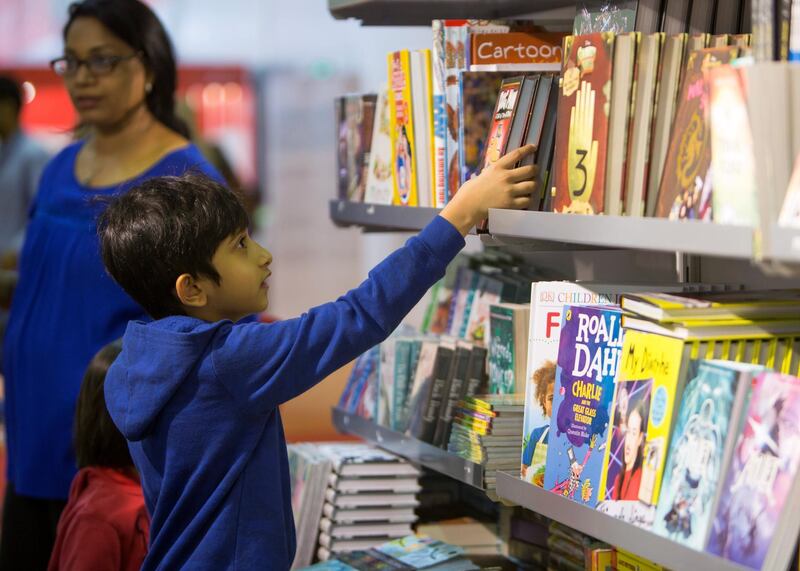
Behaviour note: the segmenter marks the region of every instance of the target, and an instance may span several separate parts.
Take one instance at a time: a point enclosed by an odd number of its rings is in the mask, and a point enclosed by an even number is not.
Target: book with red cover
[[[711,136],[708,113],[709,101],[709,88],[703,72],[728,62],[738,54],[739,48],[734,46],[718,48],[710,48],[693,51],[688,55],[683,81],[679,95],[678,107],[673,125],[672,136],[665,161],[656,208],[656,216],[674,219],[695,219],[710,220],[712,216],[712,182],[710,174],[711,155]]]
[[[495,106],[492,121],[480,166],[480,171],[496,161],[505,154],[522,87],[524,77],[520,76],[506,79],[502,82]]]
[[[554,177],[555,195],[553,208],[555,212],[588,214],[599,214],[603,212],[608,128],[608,108],[611,89],[613,58],[614,34],[605,32],[565,38],[565,57],[559,97],[556,142],[556,160],[554,164]]]

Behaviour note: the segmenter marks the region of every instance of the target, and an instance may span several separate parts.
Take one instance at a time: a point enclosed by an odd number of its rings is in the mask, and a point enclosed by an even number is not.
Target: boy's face
[[[216,320],[229,319],[235,322],[246,316],[263,311],[268,307],[268,286],[266,281],[272,272],[268,269],[272,259],[271,253],[252,240],[246,230],[225,239],[218,247],[212,259],[212,264],[220,276],[220,284],[214,284],[212,280],[207,280],[210,284],[207,288],[207,308]]]

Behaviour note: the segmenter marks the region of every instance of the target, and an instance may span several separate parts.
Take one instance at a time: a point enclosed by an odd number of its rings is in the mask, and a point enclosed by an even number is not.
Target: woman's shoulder
[[[192,171],[199,171],[223,183],[223,178],[218,171],[204,155],[197,145],[191,142],[186,142],[188,143],[167,153],[152,170],[151,174],[154,176],[167,175],[177,176]]]
[[[62,149],[53,156],[46,165],[41,176],[42,181],[48,181],[55,177],[71,176],[74,170],[75,161],[84,141],[80,140],[69,144]]]

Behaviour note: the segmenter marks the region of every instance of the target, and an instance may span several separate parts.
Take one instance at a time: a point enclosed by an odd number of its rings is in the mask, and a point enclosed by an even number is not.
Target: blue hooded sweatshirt
[[[278,405],[300,394],[389,335],[426,292],[443,275],[447,265],[464,245],[463,238],[449,222],[437,216],[424,230],[374,268],[365,282],[334,302],[315,307],[298,318],[271,324],[234,324],[229,321],[211,323],[185,316],[174,316],[148,323],[130,322],[123,338],[123,350],[107,374],[104,392],[111,417],[128,440],[133,459],[140,474],[147,507],[152,519],[150,549],[142,569],[231,570],[289,570],[295,554],[295,539],[287,454]]]

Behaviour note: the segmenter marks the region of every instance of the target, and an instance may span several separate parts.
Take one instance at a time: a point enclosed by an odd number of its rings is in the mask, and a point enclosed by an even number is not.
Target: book
[[[342,494],[367,492],[370,493],[387,492],[406,493],[418,493],[420,489],[417,476],[409,477],[354,477],[344,476],[335,472],[329,475],[328,482],[330,487],[336,489],[338,493]]]
[[[391,373],[393,377],[389,421],[391,429],[397,431],[403,424],[404,415],[407,408],[407,400],[411,386],[411,375],[413,375],[411,364],[412,350],[414,345],[422,342],[409,338],[399,338],[394,341],[393,371]]]
[[[560,71],[562,56],[562,41],[565,34],[549,32],[551,33],[505,32],[507,33],[488,33],[474,35],[471,40],[470,53],[470,71],[518,71],[522,72],[543,71]]]
[[[585,307],[568,305],[563,310],[555,383],[553,406],[545,474],[545,489],[591,507],[597,506],[599,486],[603,470],[603,445],[607,438],[614,384],[622,348],[623,333],[620,322],[621,310],[613,308]]]
[[[375,422],[382,426],[391,427],[394,415],[395,395],[395,391],[394,387],[396,370],[395,363],[396,354],[395,349],[397,339],[395,336],[391,336],[380,344],[380,363],[378,373],[379,381],[378,404],[377,413],[375,417]]]
[[[449,314],[449,322],[447,328],[447,332],[454,337],[460,337],[463,323],[465,322],[465,313],[468,320],[468,312],[471,308],[471,301],[480,279],[480,274],[466,267],[462,267],[457,270],[457,274],[454,291],[452,296],[451,307]]]
[[[531,289],[529,344],[527,355],[523,438],[522,443],[521,478],[535,485],[543,487],[551,418],[562,311],[566,305],[609,305],[618,303],[620,293],[624,290],[624,286],[604,284],[584,284],[565,282],[536,282]]]
[[[394,192],[393,205],[418,206],[417,156],[415,143],[416,139],[411,84],[411,58],[409,50],[401,50],[388,54],[390,115],[390,129],[392,145],[392,171]]]
[[[418,506],[419,502],[415,493],[369,493],[347,494],[340,493],[332,488],[328,488],[325,492],[325,500],[333,506],[337,508],[348,509],[358,509],[364,507],[374,508],[391,507],[409,507],[414,508]]]
[[[498,93],[486,142],[478,173],[496,161],[505,154],[519,100],[524,80],[523,75],[503,80]]]
[[[700,551],[706,544],[713,515],[722,490],[721,481],[725,474],[739,430],[740,419],[745,409],[753,376],[763,367],[721,361],[704,360],[690,362],[687,382],[676,419],[653,527],[653,532]]]
[[[689,33],[693,34],[698,33],[708,33],[713,31],[714,16],[715,6],[716,2],[704,2],[698,1],[692,2],[689,20]]]
[[[648,176],[645,212],[646,216],[654,216],[658,196],[658,192],[662,177],[670,139],[671,129],[675,112],[677,97],[680,84],[684,52],[686,48],[687,35],[683,33],[671,35],[666,35],[662,55],[662,61],[659,74],[656,108],[651,145],[650,165]]]
[[[530,307],[527,305],[503,303],[491,304],[489,317],[491,333],[489,344],[489,394],[508,394],[520,392],[524,385],[526,369],[528,344],[527,333],[529,326]]]
[[[629,216],[644,216],[650,151],[651,130],[653,126],[654,107],[656,103],[657,78],[664,35],[662,33],[643,35],[638,53],[636,71],[635,92],[632,96],[635,101],[635,108],[632,117],[628,145],[625,178],[625,213]]]
[[[499,280],[487,275],[481,275],[474,293],[469,313],[465,319],[460,335],[470,341],[488,343],[491,330],[489,326],[490,310],[492,305],[500,302],[503,285]]]
[[[655,321],[667,323],[689,320],[701,321],[749,319],[747,320],[787,319],[800,317],[800,292],[793,290],[773,290],[758,292],[712,292],[697,294],[685,294],[662,292],[652,292],[630,293],[623,296],[621,302],[622,309]]]
[[[517,109],[513,120],[504,152],[506,154],[522,146],[527,132],[533,105],[539,82],[539,75],[525,75],[517,104]]]
[[[789,537],[788,525],[781,526],[782,519],[795,504],[798,491],[795,479],[800,459],[800,449],[797,445],[800,425],[800,380],[793,376],[764,371],[756,377],[746,414],[746,420],[737,441],[713,523],[707,551],[753,569],[771,569],[782,568],[777,562],[779,552],[791,550],[797,537]]]
[[[456,405],[465,395],[473,346],[469,343],[462,341],[457,341],[452,370],[453,374],[441,407],[433,440],[434,445],[440,447],[446,447],[448,443],[453,414]]]
[[[608,116],[605,110],[608,106],[613,68],[613,51],[614,35],[610,33],[597,33],[574,37],[571,41],[565,41],[565,63],[559,98],[556,143],[557,160],[554,178],[556,191],[553,210],[564,213],[598,214],[603,212],[608,126]]]
[[[323,515],[334,522],[352,523],[372,521],[381,522],[405,522],[412,523],[416,521],[417,517],[413,508],[385,508],[371,509],[367,508],[353,509],[346,509],[338,508],[329,503],[325,503],[323,507]]]
[[[436,203],[436,198],[433,174],[433,112],[432,87],[431,49],[413,50],[410,55],[411,69],[411,94],[413,102],[412,107],[414,118],[415,138],[411,153],[416,155],[417,190],[418,206],[433,207]]]
[[[445,111],[446,127],[445,158],[448,196],[448,200],[455,194],[462,183],[461,155],[460,148],[463,144],[464,114],[463,105],[470,100],[466,97],[462,98],[462,79],[459,73],[466,70],[466,56],[467,20],[444,20],[445,60]],[[476,165],[480,153],[476,151],[475,156]]]
[[[392,205],[393,195],[392,166],[392,145],[390,129],[390,119],[388,85],[383,85],[379,91],[375,109],[371,143],[364,198],[365,203]]]
[[[634,68],[639,35],[634,33],[616,35],[614,49],[614,66],[612,77],[609,112],[608,151],[606,162],[605,199],[604,212],[611,215],[618,215],[622,213],[622,203],[627,146]]]
[[[364,200],[372,137],[377,95],[373,94],[354,94],[335,98],[336,119],[338,128],[337,147],[338,195],[340,200],[359,202]]]
[[[446,43],[445,24],[444,20],[432,20],[433,47],[431,52],[432,74],[432,101],[433,127],[433,179],[435,200],[433,206],[443,208],[448,201],[447,178],[447,151],[446,147],[448,123],[447,119],[446,92],[447,48]]]
[[[371,522],[347,523],[335,522],[325,517],[320,520],[320,530],[332,538],[356,538],[381,536],[398,537],[406,535],[412,532],[411,526],[410,522]]]
[[[558,112],[558,102],[559,82],[557,78],[553,78],[551,85],[544,122],[542,129],[541,141],[536,154],[536,165],[538,169],[536,180],[540,195],[539,202],[532,200],[531,208],[546,211],[552,211],[552,194],[549,190],[554,158],[556,123]]]
[[[538,77],[538,84],[532,105],[524,140],[524,145],[534,145],[538,148],[542,140],[542,133],[554,76],[547,74],[543,74]],[[520,166],[527,165],[533,165],[536,160],[535,155],[529,155],[521,162]]]
[[[601,477],[598,509],[614,517],[647,528],[653,524],[655,505],[659,497],[662,478],[676,405],[682,390],[681,381],[688,363],[684,358],[684,343],[677,339],[626,329],[613,400],[610,428],[606,442],[603,473]]]
[[[457,183],[458,187],[480,171],[481,161],[485,154],[485,145],[488,140],[495,106],[500,86],[505,78],[514,77],[514,72],[477,72],[461,71],[459,75],[459,104],[457,149],[458,153],[459,176]]]
[[[408,399],[408,412],[405,426],[400,428],[406,433],[417,438],[423,433],[423,425],[426,405],[429,398],[434,379],[434,368],[439,345],[438,341],[430,341],[424,340],[421,345],[417,366],[414,374],[413,381]]]
[[[332,471],[345,477],[420,476],[420,470],[402,458],[368,444],[354,443],[334,443],[314,445],[318,450],[330,460]]]
[[[327,477],[331,470],[330,459],[314,445],[305,443],[287,445],[287,451],[291,488],[291,503],[297,537],[302,543],[298,544],[295,556],[295,566],[300,567],[311,564],[316,546],[319,522],[322,513],[327,485]]]
[[[661,30],[668,35],[681,34],[688,31],[689,12],[691,4],[689,0],[666,0]]]
[[[456,346],[454,341],[443,339],[438,347],[433,368],[433,373],[427,400],[424,404],[424,412],[419,430],[414,436],[421,441],[432,443],[440,413],[440,409],[444,400],[449,394],[447,390],[452,379],[452,368]]]
[[[712,154],[707,109],[708,85],[704,75],[705,71],[730,61],[738,52],[738,47],[724,47],[692,51],[688,57],[671,139],[666,158],[655,212],[656,216],[674,219],[689,219],[712,220],[712,179],[709,173]]]
[[[731,66],[719,66],[708,71],[707,75],[710,88],[710,104],[709,109],[711,133],[711,169],[714,174],[714,191],[712,197],[714,220],[718,224],[756,226],[758,222],[758,206],[753,142],[747,106],[746,91],[741,70]]]

